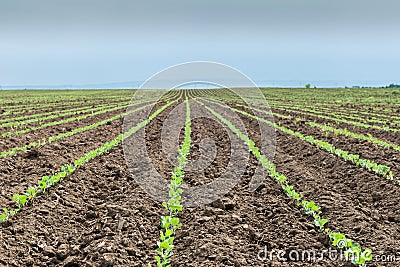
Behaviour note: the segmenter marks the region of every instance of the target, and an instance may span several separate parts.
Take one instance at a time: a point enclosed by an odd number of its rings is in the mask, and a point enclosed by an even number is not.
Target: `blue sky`
[[[169,66],[193,60],[216,61],[237,68],[256,81],[274,80],[285,81],[366,81],[399,82],[400,42],[400,15],[400,2],[394,0],[368,1],[353,0],[349,1],[305,0],[214,1],[164,0],[135,1],[129,0],[103,1],[99,0],[2,0],[0,4],[0,85],[75,85],[135,81],[141,81]]]

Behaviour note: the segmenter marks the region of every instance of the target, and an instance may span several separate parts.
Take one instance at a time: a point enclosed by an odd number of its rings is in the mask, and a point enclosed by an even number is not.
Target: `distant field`
[[[245,102],[232,91],[221,89],[195,90],[171,90],[161,98],[149,92],[148,97],[131,101],[134,90],[38,90],[0,91],[0,210],[0,266],[147,266],[148,262],[157,267],[155,258],[159,250],[161,266],[167,266],[172,259],[172,266],[348,266],[352,262],[325,258],[317,262],[292,260],[289,251],[304,251],[310,249],[320,252],[331,249],[343,250],[358,255],[352,265],[369,266],[400,266],[400,228],[400,89],[263,89],[265,102],[256,97],[252,89],[244,89],[249,98]],[[185,188],[217,181],[228,166],[234,141],[247,146],[250,157],[237,185],[220,199],[201,207],[187,208],[181,198],[185,196]],[[133,171],[126,163],[122,143],[131,141],[142,129],[145,133],[145,147],[155,169],[170,185],[166,192],[170,200],[163,204],[152,199],[138,184]],[[161,142],[163,126],[168,117],[179,104],[182,109],[179,117],[183,122],[176,151],[178,165],[168,160]],[[199,171],[186,168],[201,158],[203,143],[205,139],[214,141],[216,151],[208,166]],[[261,126],[274,132],[274,157],[268,157],[272,152],[263,151]],[[128,129],[124,127],[124,116],[144,113],[153,114]],[[263,170],[264,182],[254,191],[249,191],[248,187],[258,165]],[[267,247],[269,251],[285,250],[286,263],[276,258],[260,259],[259,253]],[[229,112],[236,115],[244,126],[245,132],[228,116]],[[203,112],[214,119],[193,118],[195,110]],[[138,168],[135,175],[145,178],[146,169]]]

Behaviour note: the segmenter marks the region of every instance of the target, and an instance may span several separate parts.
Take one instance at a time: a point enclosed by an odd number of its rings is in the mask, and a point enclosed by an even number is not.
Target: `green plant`
[[[26,192],[25,194],[27,197],[27,199],[28,201],[34,199],[34,198],[38,192],[38,190],[34,187],[29,187]]]
[[[17,209],[12,212],[7,213],[3,213],[0,217],[0,222],[7,221],[11,214],[13,216],[21,210],[23,206],[34,200],[35,196],[36,196],[40,193],[45,193],[47,189],[52,187],[58,183],[63,178],[67,177],[76,171],[80,167],[86,163],[99,156],[105,153],[119,144],[126,138],[127,138],[140,129],[145,126],[167,108],[179,100],[169,102],[157,110],[146,119],[133,127],[126,132],[117,136],[116,138],[106,143],[102,146],[89,152],[82,157],[78,159],[72,164],[66,165],[61,167],[61,171],[55,174],[48,176],[44,176],[37,182],[37,186],[29,186],[24,194],[15,194],[12,199],[17,203]]]
[[[26,195],[22,195],[16,194],[13,196],[13,200],[17,203],[18,207],[18,210],[22,209],[22,208],[27,202],[27,197]]]
[[[329,236],[331,240],[333,246],[337,247],[351,260],[353,264],[356,264],[362,266],[366,266],[367,262],[372,260],[372,250],[368,248],[367,248],[363,251],[360,245],[354,242],[350,239],[347,239],[343,234],[334,232],[329,232]]]
[[[307,214],[312,215],[319,214],[317,213],[320,209],[320,207],[316,205],[315,204],[312,200],[311,202],[303,200],[302,203],[302,205]]]
[[[167,202],[163,202],[162,204],[168,214],[167,216],[161,216],[161,226],[163,229],[160,233],[160,241],[157,243],[158,247],[156,251],[158,255],[155,258],[157,263],[157,267],[165,267],[170,266],[173,253],[175,231],[182,226],[178,217],[178,212],[182,210],[181,199],[182,191],[181,187],[184,175],[184,171],[187,161],[187,157],[190,152],[191,138],[191,130],[190,107],[188,99],[186,97],[186,114],[185,133],[183,142],[179,150],[178,161],[178,165],[174,169],[169,186],[169,198]],[[147,266],[151,266],[150,262]]]
[[[297,205],[299,205],[301,204],[300,199],[301,201],[302,196],[293,189],[293,186],[284,184],[282,184],[282,188],[285,190],[287,195],[292,198],[296,201]],[[286,179],[278,180],[281,181],[286,181]]]
[[[73,135],[93,129],[119,119],[125,116],[139,111],[155,103],[151,101],[140,101],[138,102],[132,103],[133,105],[146,103],[147,102],[151,102],[150,104],[142,106],[133,110],[129,110],[128,112],[117,115],[105,120],[89,125],[79,128],[70,131],[65,133],[61,133],[55,136],[52,136],[46,139],[44,138],[36,142],[32,142],[24,146],[20,147],[16,147],[9,151],[4,151],[0,154],[0,158],[4,158],[8,156],[13,156],[19,151],[26,151],[31,148],[37,148],[51,143],[67,137],[73,136]]]
[[[281,185],[288,196],[298,201],[304,197],[301,194],[297,193],[293,187],[289,183],[287,179],[277,178],[284,175],[278,173],[275,169],[275,167],[272,163],[268,163],[268,159],[263,155],[260,152],[251,139],[245,135],[231,122],[223,117],[223,116],[201,102],[197,101],[198,103],[202,105],[224,124],[249,146],[250,150],[257,159],[262,162],[262,166],[268,166],[269,175],[275,179],[275,181],[282,181]],[[324,226],[329,222],[329,218],[321,218],[321,208],[312,201],[302,200],[301,204],[306,213],[314,218],[314,224],[319,228],[321,232],[325,232],[331,239],[333,245],[340,248],[341,244],[340,240],[350,241],[344,234],[331,232]],[[364,267],[366,262],[372,260],[372,251],[368,248],[362,251],[361,246],[355,242],[351,242],[351,245],[346,253],[355,253],[359,252],[360,258],[352,258],[353,263]],[[314,140],[312,136],[307,139]],[[242,112],[238,110],[237,112]],[[254,118],[258,117],[253,116]]]
[[[24,129],[12,132],[8,132],[2,133],[3,138],[4,137],[8,137],[12,136],[19,135],[31,132],[31,131],[43,129],[48,127],[67,123],[75,121],[77,121],[98,115],[118,110],[124,109],[128,106],[126,105],[122,106],[119,106],[111,108],[106,109],[102,109],[98,111],[94,112],[90,112],[89,114],[76,116],[77,117],[72,117],[65,119],[64,119],[57,121],[53,121],[37,126],[33,126],[29,128]]]
[[[331,144],[327,142],[317,139],[312,136],[306,136],[301,133],[285,127],[280,124],[279,122],[277,123],[258,117],[241,110],[233,108],[230,108],[231,110],[267,124],[285,133],[295,136],[328,152],[332,154],[342,158],[346,161],[350,161],[359,166],[365,169],[373,172],[386,178],[390,180],[394,180],[393,174],[388,166],[378,164],[370,160],[360,158],[360,156],[337,148]],[[212,102],[223,107],[226,107],[218,103]],[[257,111],[264,112],[258,109],[252,108]],[[400,185],[400,179],[396,179],[398,182]]]
[[[325,225],[329,222],[329,218],[322,218],[318,215],[314,217],[314,224],[321,229],[320,230],[320,231],[324,231],[325,227]]]
[[[16,211],[13,210],[9,211],[6,207],[5,209],[4,207],[3,212],[4,213],[0,214],[0,223],[4,222],[2,221],[7,221],[9,218],[10,217],[14,216],[16,212]]]

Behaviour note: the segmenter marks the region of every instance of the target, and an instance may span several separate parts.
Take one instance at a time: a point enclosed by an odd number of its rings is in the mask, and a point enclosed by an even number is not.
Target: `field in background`
[[[361,254],[352,264],[372,266],[398,266],[400,242],[400,89],[268,89],[262,90],[269,106],[256,98],[247,104],[233,92],[221,89],[197,90],[172,90],[158,100],[156,95],[130,102],[135,90],[0,91],[0,266],[146,266],[150,261],[154,266],[157,249],[176,266],[348,266],[350,261],[331,261],[327,257],[318,262],[291,260],[289,251],[303,252],[310,249],[321,253],[325,250],[336,249]],[[238,185],[220,199],[204,206],[180,210],[180,188],[203,184],[218,179],[230,160],[230,133],[249,148],[250,159]],[[159,173],[174,185],[169,202],[165,205],[150,198],[136,182],[125,162],[122,144],[141,130],[146,130],[146,147],[153,164]],[[160,142],[163,124],[169,113],[180,103],[185,104],[186,125],[182,125],[179,152],[181,165],[175,166],[166,159]],[[214,140],[216,156],[205,170],[185,172],[186,163],[200,159],[203,139]],[[260,124],[276,133],[276,152],[272,159],[261,148]],[[149,111],[153,116],[129,129],[123,129],[124,115]],[[247,187],[258,165],[265,171],[265,181],[254,191],[250,192]],[[270,251],[285,250],[284,256],[288,262],[282,262],[276,257],[259,258],[266,247]],[[245,134],[225,115],[228,110],[237,114],[247,130]],[[201,109],[215,120],[198,118],[191,120],[190,110]],[[161,222],[166,215],[179,219],[166,225]],[[171,234],[174,239],[160,235],[160,231]],[[252,89],[243,89],[252,100]],[[383,256],[390,262],[381,263]]]

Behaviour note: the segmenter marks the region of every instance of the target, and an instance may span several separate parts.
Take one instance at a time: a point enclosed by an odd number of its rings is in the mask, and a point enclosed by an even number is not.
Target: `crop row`
[[[58,134],[59,135],[48,137],[50,138],[45,138],[41,140],[35,141],[20,147],[15,147],[8,151],[3,151],[0,155],[0,159],[6,157],[15,155],[18,151],[27,151],[28,149],[37,148],[41,147],[47,144],[49,144],[64,138],[93,129],[111,122],[124,117],[125,116],[134,113],[143,109],[153,104],[153,103],[145,105],[136,109],[128,111],[129,112],[119,114],[112,117],[83,127],[77,128],[67,132]],[[135,104],[141,104],[142,102]]]
[[[62,105],[72,105],[75,103],[81,104],[82,103],[103,102],[116,101],[129,101],[135,93],[135,90],[73,90],[69,91],[57,91],[57,94],[54,94],[54,91],[0,91],[0,103],[3,109],[18,109],[54,106],[54,107]],[[147,90],[146,95],[152,97],[158,95],[159,91],[155,90]]]
[[[371,135],[366,135],[357,133],[350,131],[346,128],[342,129],[333,127],[330,125],[326,125],[310,121],[305,121],[304,123],[312,127],[320,129],[326,132],[332,132],[335,136],[342,135],[360,140],[366,141],[372,143],[373,143],[386,148],[390,148],[400,152],[400,146],[396,144],[392,143],[386,142]],[[270,112],[252,107],[251,109],[260,112],[264,113],[268,115],[273,115],[276,117],[292,120],[295,122],[297,121],[301,121],[302,119],[298,117],[295,117],[291,115],[285,115],[278,113]],[[248,106],[236,103],[233,103],[234,105],[245,108],[250,109]]]
[[[277,105],[290,102],[292,105],[299,106],[311,106],[318,109],[336,111],[341,111],[347,113],[361,114],[365,115],[370,116],[370,115],[381,116],[385,118],[391,118],[396,119],[395,116],[390,115],[390,113],[395,113],[397,109],[396,104],[390,105],[385,105],[383,106],[371,104],[365,104],[358,102],[352,102],[346,103],[338,102],[340,103],[335,103],[331,101],[327,102],[309,101],[289,101],[275,100],[267,99],[272,104],[277,104]]]
[[[372,106],[373,102],[363,103],[359,101],[344,101],[343,99],[337,98],[335,103],[334,99],[330,99],[326,101],[320,101],[313,99],[309,100],[292,98],[293,94],[286,99],[279,98],[273,97],[267,94],[265,96],[268,102],[280,104],[278,103],[286,103],[286,104],[290,103],[294,105],[303,106],[307,106],[327,108],[332,108],[333,110],[337,109],[358,111],[360,110],[364,112],[381,112],[383,113],[392,112],[390,107],[394,107],[396,103],[381,105],[378,101],[375,106]]]
[[[398,96],[400,95],[400,89],[355,89],[341,89],[333,88],[329,89],[327,88],[306,90],[302,89],[294,89],[290,88],[288,89],[279,89],[275,90],[261,89],[267,99],[276,99],[283,102],[287,101],[307,103],[315,103],[338,104],[354,105],[355,103],[359,105],[364,105],[380,107],[385,107],[399,104]]]
[[[55,94],[52,91],[49,96],[43,97],[37,97],[34,99],[30,99],[26,93],[19,98],[15,96],[16,92],[14,90],[11,97],[14,98],[10,101],[4,101],[1,103],[4,107],[9,108],[19,108],[39,106],[54,105],[65,103],[71,103],[79,101],[81,102],[92,101],[108,101],[116,99],[120,99],[129,100],[131,96],[132,91],[128,92],[127,95],[119,95],[114,93],[110,95],[105,95],[103,96],[97,92],[91,92],[95,95],[88,95],[88,91],[76,91],[77,95],[71,97],[59,95],[60,93]],[[5,96],[4,91],[0,94],[6,99],[10,99]]]
[[[367,135],[356,133],[349,130],[345,128],[344,129],[332,127],[330,124],[326,125],[310,121],[305,121],[304,123],[312,127],[320,129],[326,132],[332,132],[336,136],[340,134],[345,136],[354,138],[359,140],[363,140],[368,142],[373,143],[386,148],[391,148],[399,152],[400,152],[400,146],[396,144],[392,143],[386,142],[369,134]],[[264,113],[268,115],[273,115],[276,117],[291,120],[297,121],[301,121],[302,119],[298,117],[291,115],[286,115],[279,113],[266,111],[262,109],[258,109],[254,107],[252,107],[253,110]],[[230,101],[225,98],[223,99],[219,98],[224,101],[240,107],[249,108],[247,105],[240,104],[235,101],[230,100]]]
[[[187,163],[187,157],[190,153],[191,137],[191,129],[190,106],[187,96],[185,101],[186,105],[186,117],[184,139],[179,151],[178,158],[178,166],[174,167],[169,186],[169,197],[168,201],[162,204],[166,211],[167,215],[165,216],[161,216],[161,223],[162,231],[160,231],[160,240],[158,243],[158,247],[156,251],[158,255],[155,258],[157,263],[157,267],[166,267],[171,265],[171,258],[173,254],[175,231],[182,226],[178,214],[182,210],[181,199],[182,191],[181,187],[184,176],[184,170]],[[151,266],[150,262],[148,266]]]
[[[273,107],[281,110],[285,110],[289,112],[293,110],[304,112],[311,113],[310,115],[323,115],[328,114],[332,117],[337,119],[341,119],[349,121],[355,120],[355,123],[359,122],[359,120],[372,123],[383,124],[398,126],[400,125],[400,121],[398,117],[392,117],[393,121],[387,118],[377,118],[376,113],[370,114],[366,117],[362,117],[355,115],[350,115],[341,113],[331,107],[325,109],[326,111],[322,112],[315,109],[315,101],[313,104],[307,105],[303,103],[292,103],[294,102],[286,103],[286,102],[267,99],[268,103]],[[253,96],[249,95],[246,98],[256,104],[258,102],[266,100]],[[235,98],[239,100],[233,93],[226,90],[224,93],[214,93],[215,96],[220,96],[227,92],[230,96],[231,101]],[[390,127],[386,126],[382,126],[383,130],[387,130],[390,131]],[[306,108],[303,106],[311,106],[314,108]],[[398,129],[394,129],[395,131]]]
[[[349,121],[353,121],[357,122],[358,121],[362,123],[382,124],[383,126],[380,127],[387,127],[390,131],[390,127],[384,125],[389,125],[392,127],[396,127],[400,126],[400,122],[397,117],[397,121],[391,121],[387,119],[378,118],[371,116],[367,118],[363,117],[361,117],[358,115],[347,115],[342,113],[338,113],[331,110],[321,111],[309,108],[300,107],[292,105],[284,105],[280,104],[276,106],[273,107],[279,109],[280,109],[284,108],[286,111],[291,112],[295,111],[306,112],[311,114],[320,115],[324,115],[329,114],[330,117]]]
[[[5,106],[2,107],[3,111],[4,112],[0,115],[18,114],[35,111],[37,113],[36,111],[44,109],[50,109],[67,107],[75,105],[93,104],[106,103],[111,101],[108,99],[93,99],[89,100],[81,99],[79,100],[68,102],[69,101],[58,102],[42,103],[41,105],[40,103],[30,106],[23,105]],[[126,99],[123,101],[127,101],[130,99]]]
[[[311,107],[319,106],[326,107],[332,111],[336,111],[341,108],[346,110],[350,110],[354,109],[355,112],[363,111],[372,115],[376,115],[378,113],[394,113],[398,112],[400,90],[390,89],[377,89],[357,90],[357,91],[345,89],[319,89],[315,90],[293,89],[282,89],[261,89],[262,92],[265,98],[271,105],[288,104],[295,106],[313,106]],[[230,93],[235,92],[235,89],[228,90],[222,89],[214,89],[209,92],[218,96],[230,94],[234,98],[238,96]],[[253,93],[259,90],[246,90],[246,99],[257,101],[261,99]],[[196,93],[204,94],[204,90],[192,90]],[[397,119],[396,115],[393,119]]]
[[[40,147],[70,136],[93,129],[99,126],[104,125],[108,123],[123,117],[126,115],[136,112],[155,103],[150,100],[146,101],[138,100],[138,101],[130,103],[129,107],[133,107],[139,104],[144,104],[150,102],[151,103],[138,108],[134,110],[131,110],[125,113],[119,114],[110,118],[82,127],[74,129],[70,131],[46,138],[36,141],[30,143],[20,147],[15,147],[8,151],[4,151],[0,153],[0,159],[9,156],[14,156],[17,152],[22,151],[27,151],[28,149]],[[176,98],[176,94],[170,94],[162,98],[166,101],[171,101]]]
[[[92,104],[88,106],[76,108],[60,111],[59,110],[46,113],[31,115],[14,118],[9,118],[7,123],[0,124],[0,128],[11,127],[16,128],[14,127],[19,127],[28,124],[35,123],[39,123],[45,121],[54,119],[65,116],[76,115],[77,112],[84,113],[92,112],[103,109],[109,107],[113,107],[127,104],[128,106],[129,102],[111,102],[94,107],[94,105]],[[19,121],[24,117],[26,118],[29,117],[34,117],[36,118],[28,119],[23,121]],[[142,100],[146,103],[148,101]],[[146,99],[149,100],[151,98]]]
[[[0,118],[0,123],[5,123],[12,122],[23,121],[36,118],[53,115],[55,114],[74,111],[74,109],[77,113],[78,111],[101,105],[101,106],[110,105],[121,104],[128,103],[127,101],[123,102],[119,101],[113,102],[115,101],[110,101],[106,103],[103,100],[102,102],[98,102],[84,103],[84,105],[79,105],[77,106],[73,105],[67,106],[65,107],[69,109],[55,110],[54,110],[43,112],[37,112],[33,114],[31,114],[20,116],[14,116],[1,119]]]
[[[47,128],[48,127],[54,126],[71,122],[84,119],[102,114],[111,112],[123,109],[127,107],[127,105],[122,105],[124,106],[119,106],[108,109],[104,109],[99,111],[84,115],[81,115],[61,120],[57,121],[54,121],[37,126],[35,126],[28,128],[12,132],[6,132],[2,133],[2,137],[7,137],[24,134],[33,131]]]
[[[344,108],[339,106],[327,106],[329,107],[318,105],[314,103],[307,106],[312,106],[315,111],[322,111],[328,113],[334,112],[339,115],[347,116],[350,118],[356,119],[360,118],[361,120],[366,118],[359,116],[365,116],[369,119],[372,119],[372,121],[380,123],[380,122],[389,124],[393,119],[395,124],[399,124],[399,117],[387,114],[381,113],[375,110],[367,111],[362,111],[358,105],[356,111],[348,107]],[[269,101],[270,104],[274,106],[287,107],[289,106],[281,102],[273,102]],[[288,107],[301,108],[305,106],[301,104],[296,104],[293,103]]]
[[[87,90],[81,91],[70,91],[74,93],[74,98],[63,97],[59,97],[60,92],[57,91],[57,96],[52,92],[45,98],[40,98],[45,102],[36,101],[29,103],[26,99],[28,96],[28,92],[22,93],[20,102],[16,97],[16,94],[21,93],[16,91],[11,91],[9,98],[6,91],[1,91],[0,93],[1,99],[8,99],[12,97],[13,101],[3,101],[0,112],[0,116],[15,115],[30,112],[35,112],[35,114],[44,109],[50,109],[68,107],[75,105],[96,104],[105,104],[111,102],[125,102],[130,100],[133,94],[131,90],[114,90],[104,93],[97,90],[92,92]],[[145,100],[149,97],[155,97],[159,95],[157,90],[147,90]],[[38,92],[39,96],[46,92]],[[49,101],[44,101],[46,99]]]
[[[332,145],[326,142],[321,141],[314,138],[310,136],[305,136],[300,133],[295,132],[282,126],[280,123],[273,125],[271,125],[285,132],[298,137],[308,142],[318,146],[323,149],[329,152],[346,160],[349,160],[357,165],[381,175],[391,180],[394,179],[389,167],[384,165],[380,165],[371,161],[366,159],[362,159],[357,155],[352,154],[346,151],[341,150],[336,148]],[[323,130],[329,130],[333,131],[336,135],[339,134],[359,139],[368,141],[385,147],[389,147],[399,151],[400,147],[398,145],[389,143],[373,137],[355,133],[351,132],[346,129],[339,129],[328,126],[323,125],[313,122],[304,122],[308,125],[313,127],[317,127]],[[251,109],[260,112],[282,118],[287,119],[293,119],[294,117],[290,115],[286,115],[278,113],[263,110],[252,107]],[[215,95],[213,97],[223,100],[232,104],[246,108],[250,108],[246,105],[238,104],[237,102],[230,99],[227,101],[226,97],[222,98]],[[299,118],[295,118],[295,120],[302,120]],[[397,178],[397,182],[400,182]]]
[[[58,118],[63,117],[74,115],[77,115],[77,110],[73,109],[72,110],[68,110],[60,112],[56,114],[43,117],[37,117],[35,118],[22,121],[14,121],[1,124],[0,123],[0,128],[7,128],[20,129],[27,125],[32,124],[39,124],[46,121],[53,120]],[[94,108],[91,106],[83,108],[78,109],[80,114],[83,114],[91,112],[95,112],[99,110],[103,110],[110,107],[115,107],[115,105],[114,105],[104,104],[106,105],[101,105]]]
[[[248,145],[251,153],[258,159],[261,164],[268,172],[270,177],[274,179],[275,182],[279,184],[285,193],[294,200],[297,206],[301,206],[307,214],[313,218],[315,226],[319,228],[319,230],[329,236],[333,246],[341,250],[345,255],[351,259],[354,264],[362,266],[366,266],[367,262],[372,260],[372,250],[367,247],[364,251],[359,244],[348,238],[343,233],[331,231],[326,225],[330,219],[322,217],[321,207],[317,205],[312,201],[305,200],[303,196],[294,189],[286,176],[277,172],[274,164],[264,155],[262,153],[251,139],[240,131],[232,122],[226,119],[220,114],[208,106],[201,102],[198,102],[214,115],[218,119],[223,123],[244,142]]]
[[[136,132],[147,125],[149,123],[163,111],[177,101],[177,99],[166,104],[157,110],[146,119],[142,121],[124,133],[121,134],[111,141],[107,142],[102,146],[87,153],[82,157],[76,160],[71,164],[63,166],[59,172],[49,176],[43,176],[37,183],[37,185],[29,186],[25,193],[19,194],[15,194],[12,198],[16,203],[17,207],[14,209],[10,209],[4,208],[2,214],[0,214],[0,223],[8,220],[22,210],[22,208],[33,201],[38,194],[43,194],[50,188],[56,185],[63,179],[69,176],[86,163],[103,154],[120,144],[125,139],[129,137]]]
[[[277,123],[256,116],[248,113],[244,111],[230,107],[225,106],[219,103],[214,103],[226,108],[229,108],[234,111],[241,114],[259,121],[267,124],[285,133],[296,137],[330,153],[331,154],[350,162],[369,171],[371,171],[387,179],[391,180],[395,179],[391,171],[389,166],[379,164],[373,161],[366,159],[361,158],[360,156],[338,148],[328,142],[323,141],[315,138],[313,136],[305,135],[301,133],[285,127]],[[399,178],[396,178],[396,182],[400,184]],[[255,110],[263,112],[262,110],[254,109]]]
[[[0,111],[1,121],[3,122],[8,120],[11,118],[6,116],[13,115],[14,118],[16,115],[20,115],[20,117],[24,117],[37,116],[47,112],[52,112],[66,108],[70,108],[74,106],[79,107],[83,105],[100,105],[112,103],[124,103],[129,101],[130,99],[125,97],[123,98],[118,97],[102,98],[94,98],[90,99],[82,97],[82,98],[77,100],[71,101],[64,101],[44,103],[39,103],[31,106],[21,105],[7,106],[3,106]]]
[[[365,135],[352,132],[346,129],[342,129],[336,128],[333,127],[328,125],[324,125],[314,122],[306,122],[306,124],[310,125],[310,126],[318,128],[326,132],[331,132],[335,135],[342,135],[354,138],[360,140],[368,141],[369,142],[382,146],[382,147],[391,148],[399,152],[400,152],[400,146],[396,144],[386,142],[379,139],[370,135]]]
[[[369,124],[356,121],[347,120],[345,119],[332,117],[330,116],[314,114],[309,112],[303,111],[296,111],[288,109],[289,108],[273,107],[277,110],[279,110],[290,113],[296,113],[312,117],[328,120],[351,125],[358,127],[369,129],[376,129],[382,131],[392,132],[396,133],[400,132],[400,129],[397,129],[386,126],[382,126]]]

